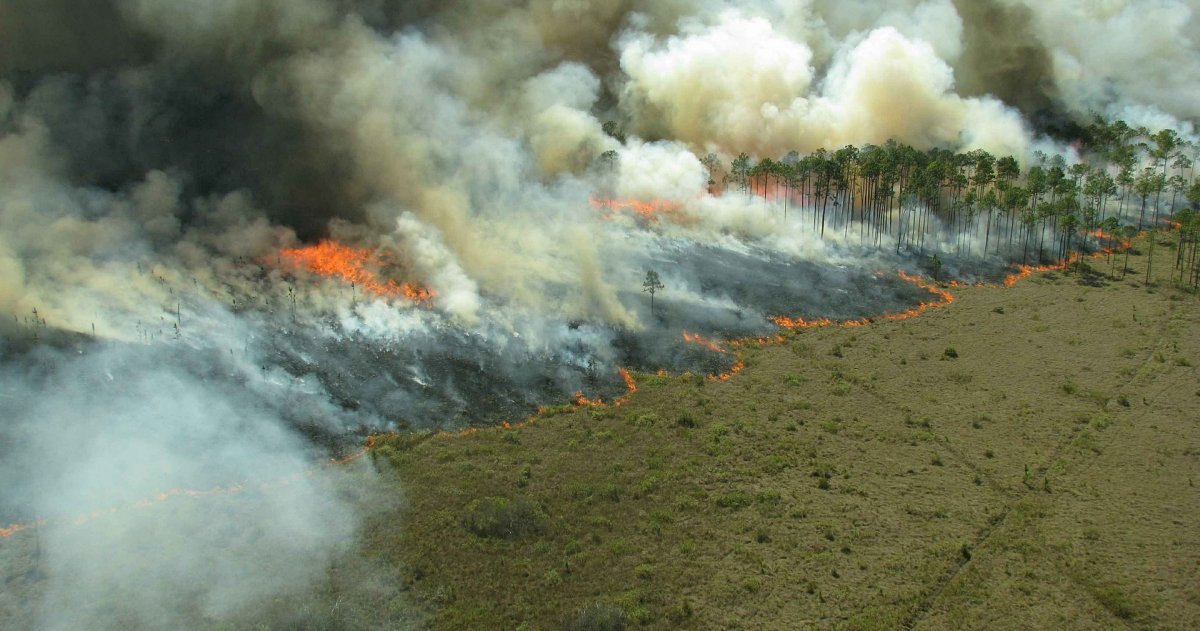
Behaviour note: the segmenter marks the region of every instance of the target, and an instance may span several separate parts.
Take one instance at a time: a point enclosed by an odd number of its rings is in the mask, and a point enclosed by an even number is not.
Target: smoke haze
[[[45,595],[33,610],[0,599],[0,614],[50,629],[185,625],[189,615],[223,621],[251,602],[298,589],[314,580],[359,522],[316,461],[346,453],[371,431],[469,426],[523,418],[540,405],[623,392],[618,367],[720,372],[729,357],[680,342],[684,330],[718,337],[770,334],[774,315],[858,318],[916,304],[929,295],[893,276],[914,261],[861,243],[851,226],[822,235],[774,203],[731,191],[713,195],[703,158],[713,152],[725,166],[742,151],[760,158],[895,140],[921,148],[983,149],[1027,161],[1038,150],[1071,155],[1067,140],[1048,133],[1097,113],[1190,133],[1200,110],[1199,2],[1168,0],[1081,1],[669,0],[407,2],[396,0],[7,0],[0,5],[0,370],[0,470],[11,483],[0,495],[0,526],[42,518],[53,525],[165,492],[296,478],[276,491],[235,493],[209,504],[107,516],[88,526],[43,528]],[[431,290],[429,302],[381,296],[290,261],[282,252],[329,238],[374,253],[385,276]],[[652,307],[641,283],[655,269],[665,285]],[[638,214],[632,200],[659,204],[657,214]]]

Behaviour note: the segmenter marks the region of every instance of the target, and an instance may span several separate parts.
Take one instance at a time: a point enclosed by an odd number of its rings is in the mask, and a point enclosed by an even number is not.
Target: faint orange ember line
[[[657,223],[661,217],[676,215],[682,208],[682,203],[665,200],[654,200],[646,201],[635,199],[604,199],[593,197],[590,202],[594,208],[606,211],[605,219],[611,219],[623,211],[627,211],[641,218],[649,223]]]
[[[99,518],[115,514],[129,509],[147,509],[177,497],[199,498],[217,495],[228,495],[241,493],[251,488],[260,492],[271,491],[294,483],[304,478],[313,476],[319,467],[312,467],[303,471],[271,481],[259,483],[252,486],[240,483],[223,486],[218,485],[206,490],[175,488],[160,492],[150,497],[139,499],[123,507],[115,506],[97,510],[72,518],[49,522],[43,519],[28,523],[16,523],[0,529],[0,539],[7,538],[26,530],[40,526],[60,524],[75,526],[81,526]],[[378,443],[378,435],[368,436],[366,445],[358,451],[344,458],[328,460],[330,465],[344,465],[359,459]]]

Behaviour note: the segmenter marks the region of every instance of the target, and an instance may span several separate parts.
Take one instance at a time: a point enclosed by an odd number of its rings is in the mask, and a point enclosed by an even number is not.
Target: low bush
[[[545,531],[546,513],[538,503],[528,499],[517,499],[513,500],[497,497],[489,497],[471,502],[463,519],[463,524],[466,529],[480,537],[516,540],[540,534]]]

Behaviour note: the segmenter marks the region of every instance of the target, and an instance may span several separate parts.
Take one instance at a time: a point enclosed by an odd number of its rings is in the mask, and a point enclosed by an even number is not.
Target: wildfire
[[[648,223],[657,223],[661,217],[677,215],[682,208],[682,204],[673,201],[659,200],[644,201],[635,199],[602,199],[593,197],[590,201],[593,207],[599,210],[605,211],[605,219],[611,219],[621,212],[628,212]]]
[[[784,316],[777,316],[770,319],[776,324],[782,328],[791,329],[816,328],[822,328],[831,326],[835,324],[833,320],[826,318],[811,320],[807,320],[801,317],[797,317],[793,318]]]
[[[703,347],[719,354],[729,355],[735,358],[733,366],[727,372],[716,375],[710,375],[706,378],[710,381],[727,381],[744,369],[745,365],[739,354],[725,348],[717,341],[700,335],[684,331],[682,335],[685,342]]]
[[[400,284],[393,280],[382,281],[370,268],[384,265],[382,258],[372,251],[353,248],[325,240],[314,247],[282,250],[281,255],[315,273],[328,276],[336,276],[383,296],[405,296],[418,303],[430,300],[434,293],[410,284]],[[940,299],[935,302],[925,302],[903,312],[884,314],[879,318],[896,321],[916,317],[930,309],[943,307],[956,301],[954,294],[918,276],[900,271],[901,279],[928,291]],[[241,493],[248,488],[242,483],[216,487],[206,490],[173,489],[133,503],[130,508],[143,509],[177,497],[197,498],[221,494]],[[727,373],[707,376],[708,381],[728,381],[746,367],[738,352],[729,350],[722,342],[686,331],[682,334],[685,342],[697,345],[717,353],[733,356],[736,362]],[[866,326],[873,321],[866,318],[838,321],[826,318],[811,320],[778,316],[771,320],[784,329],[821,328],[835,326],[847,328]],[[576,410],[583,407],[618,407],[629,401],[639,387],[629,370],[622,368],[617,371],[625,382],[627,390],[623,396],[611,403],[589,399],[581,392],[576,393],[573,402]],[[1010,287],[1033,273],[1065,269],[1078,260],[1078,254],[1058,263],[1038,266],[1025,265],[1005,279],[1003,286]],[[362,449],[343,458],[329,460],[332,465],[345,465],[362,457],[378,444],[378,436],[371,435]],[[255,490],[266,491],[289,484],[314,473],[314,468],[283,479],[256,485]],[[0,540],[46,523],[40,520],[32,523],[19,523],[0,528]],[[100,517],[118,512],[120,508],[112,507],[62,522],[71,525],[81,525]],[[787,339],[781,336],[729,341],[728,345],[734,347],[756,344],[782,343]],[[539,414],[517,424],[503,423],[503,429],[510,430],[532,425],[544,410],[539,410]],[[479,433],[479,428],[471,427],[459,432],[441,432],[438,436],[464,437]],[[624,208],[625,202],[592,202],[599,207]],[[1098,230],[1095,237],[1110,238]],[[1128,241],[1123,241],[1123,247],[1129,247]],[[956,288],[962,283],[949,283]]]
[[[696,334],[684,331],[682,335],[685,342],[701,346],[719,354],[729,354],[729,351],[721,347],[715,340]]]
[[[880,315],[879,319],[895,321],[917,317],[930,309],[943,307],[954,302],[955,296],[950,292],[927,281],[922,277],[909,274],[902,271],[898,273],[901,279],[928,291],[940,300],[933,302],[922,302],[917,306],[901,312]],[[869,325],[873,320],[867,318],[863,318],[840,321],[836,321],[826,318],[811,320],[807,320],[801,317],[776,316],[771,319],[774,323],[782,328],[794,330],[810,328],[822,328],[834,326],[845,328],[856,328]]]
[[[1115,248],[1116,249],[1122,250],[1130,248],[1132,245],[1131,241],[1120,236],[1109,233],[1101,229],[1096,229],[1088,234],[1098,239],[1119,243],[1119,247]],[[1110,252],[1112,248],[1104,250],[1106,254]]]
[[[1030,276],[1035,273],[1060,270],[1065,269],[1078,260],[1078,254],[1073,254],[1064,260],[1057,263],[1035,266],[1023,265],[1019,267],[1017,272],[1006,277],[1003,287],[1010,288],[1019,281]]]
[[[32,524],[27,524],[19,523],[17,524],[12,524],[9,526],[4,528],[0,528],[0,538],[6,538],[28,529],[35,526]]]
[[[379,252],[364,248],[356,248],[332,241],[326,240],[312,246],[281,250],[280,256],[295,265],[318,275],[337,278],[361,288],[365,291],[385,298],[396,298],[403,297],[417,304],[429,303],[435,295],[433,291],[413,283],[381,278],[378,270],[388,265],[388,261]]]
[[[627,401],[632,394],[638,392],[638,386],[636,382],[629,371],[621,367],[618,372],[625,382],[627,389],[626,395],[620,400],[620,403]]]

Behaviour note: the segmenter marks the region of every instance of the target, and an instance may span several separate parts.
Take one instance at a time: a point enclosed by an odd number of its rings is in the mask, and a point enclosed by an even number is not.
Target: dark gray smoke
[[[990,94],[1017,108],[1027,116],[1041,116],[1062,107],[1054,80],[1051,54],[1035,35],[1032,11],[1029,7],[989,0],[956,0],[954,6],[963,19],[964,49],[958,67],[967,70],[960,75],[958,88],[964,95],[979,96]]]

